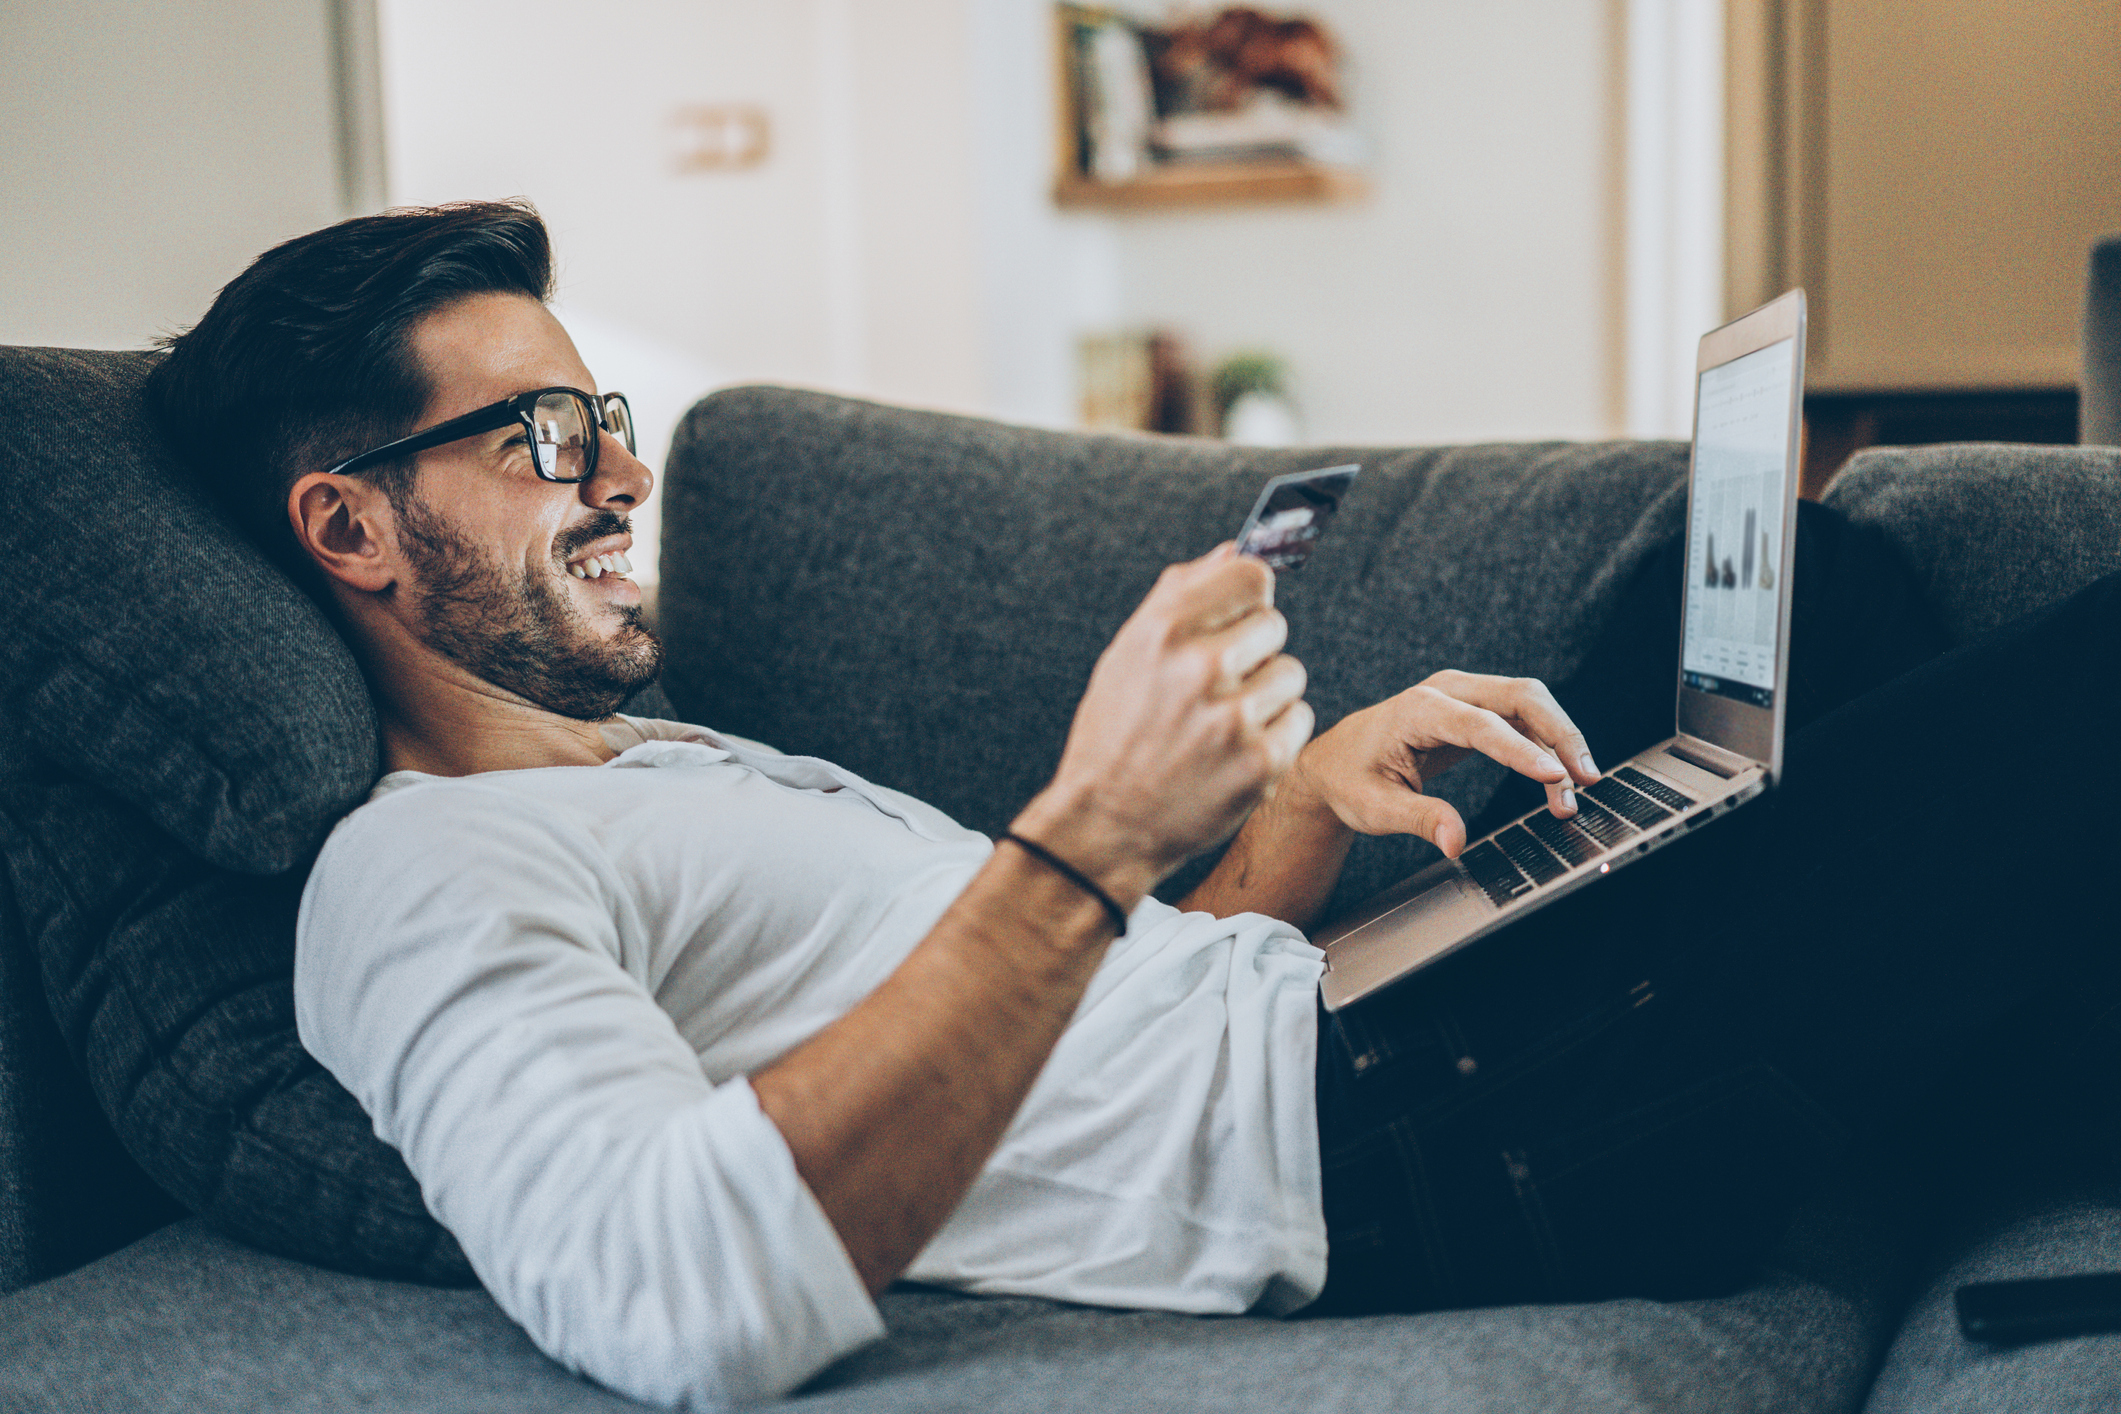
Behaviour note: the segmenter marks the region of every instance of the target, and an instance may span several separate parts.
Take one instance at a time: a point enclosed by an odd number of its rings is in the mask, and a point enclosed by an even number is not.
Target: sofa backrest
[[[1050,773],[1090,664],[1164,563],[1195,555],[1234,533],[1263,478],[1274,473],[1352,459],[1366,465],[1318,556],[1280,589],[1322,726],[1445,665],[1565,679],[1629,573],[1681,525],[1686,446],[1678,443],[1539,444],[1419,449],[1246,450],[1198,440],[1051,432],[783,389],[745,387],[704,399],[680,426],[665,473],[661,616],[670,647],[667,687],[684,715],[793,750],[821,754],[937,803],[973,827],[996,832]],[[1882,449],[1863,454],[1837,481],[1828,499],[1859,523],[1878,526],[1915,567],[1951,634],[1961,641],[2121,567],[2121,452],[2013,446]],[[1427,857],[1425,844],[1361,840],[1334,906],[1391,883]],[[1475,766],[1443,777],[1438,789],[1470,818],[1501,777]]]
[[[1564,679],[1631,571],[1680,526],[1686,446],[1676,443],[1551,444],[1417,449],[1252,450],[1204,440],[1051,432],[783,389],[743,388],[708,397],[680,425],[666,469],[660,619],[669,644],[668,691],[681,710],[712,725],[839,761],[886,784],[915,792],[979,830],[998,831],[1050,774],[1091,663],[1165,563],[1195,556],[1234,534],[1267,475],[1347,460],[1365,465],[1315,559],[1278,588],[1323,726],[1444,666]],[[1356,898],[1407,873],[1429,848],[1416,841],[1360,841],[1342,893]],[[1438,789],[1470,817],[1501,777],[1472,764],[1444,777]]]
[[[1858,523],[1879,527],[1912,565],[1943,625],[1957,642],[1974,638],[2121,569],[2121,447],[1962,444],[1913,448],[1879,448],[1860,453],[1834,478],[1823,499]]]

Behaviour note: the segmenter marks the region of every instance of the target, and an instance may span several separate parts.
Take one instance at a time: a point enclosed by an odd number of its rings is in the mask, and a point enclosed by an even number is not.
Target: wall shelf
[[[1053,186],[1055,204],[1067,209],[1140,210],[1203,206],[1284,203],[1329,203],[1356,200],[1368,195],[1368,184],[1361,173],[1348,169],[1298,162],[1257,162],[1222,164],[1189,164],[1152,168],[1127,183],[1100,182],[1065,170]]]

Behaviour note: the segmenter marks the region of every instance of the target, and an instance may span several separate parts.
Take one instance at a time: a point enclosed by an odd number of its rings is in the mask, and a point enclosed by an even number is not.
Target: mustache
[[[556,535],[553,545],[555,560],[563,565],[581,548],[599,539],[620,534],[630,534],[632,529],[630,518],[607,511],[599,511],[592,514],[588,519]]]

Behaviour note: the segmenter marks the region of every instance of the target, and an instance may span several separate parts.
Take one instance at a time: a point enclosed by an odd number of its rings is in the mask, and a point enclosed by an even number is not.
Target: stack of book
[[[1066,3],[1058,5],[1066,112],[1062,127],[1062,169],[1056,193],[1062,204],[1156,205],[1195,200],[1325,198],[1359,194],[1364,145],[1344,112],[1338,70],[1339,47],[1317,21],[1302,17],[1273,18],[1249,7],[1232,7],[1211,16],[1164,26],[1151,25],[1113,8]]]

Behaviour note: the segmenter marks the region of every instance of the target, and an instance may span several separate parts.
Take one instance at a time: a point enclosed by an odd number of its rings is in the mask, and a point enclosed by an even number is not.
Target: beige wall
[[[344,215],[330,0],[188,0],[182,5],[146,5],[115,0],[7,0],[0,17],[0,343],[133,347],[197,319],[215,290],[266,246]]]
[[[1732,0],[1734,51],[1732,293],[1736,305],[1784,283],[1803,283],[1811,296],[1810,380],[1820,390],[2074,385],[2084,262],[2093,238],[2121,230],[2121,0],[1905,0],[1888,7],[1862,0]]]

